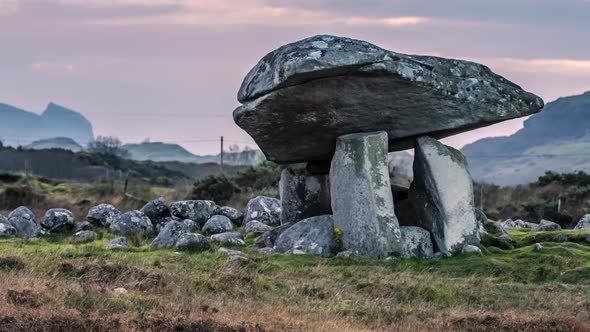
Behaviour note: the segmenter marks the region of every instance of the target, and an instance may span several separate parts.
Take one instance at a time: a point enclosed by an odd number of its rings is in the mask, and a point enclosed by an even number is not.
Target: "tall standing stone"
[[[430,231],[439,251],[446,255],[452,255],[460,252],[465,244],[478,245],[480,240],[474,207],[473,184],[465,157],[457,150],[442,144],[430,137],[421,137],[416,140],[414,168],[414,180],[410,192],[410,199],[414,202],[418,225]]]
[[[401,250],[401,234],[399,224],[394,212],[394,207],[387,165],[388,136],[384,131],[379,132],[350,134],[339,137],[336,142],[336,150],[331,164],[330,179],[332,207],[335,227],[340,229],[343,250],[349,250],[368,257],[383,258],[392,255],[399,255]]]
[[[282,170],[279,186],[282,206],[281,219],[281,224],[292,223],[296,223],[304,219],[316,216],[331,214],[331,207],[329,183],[329,174],[309,174],[306,168],[306,164],[302,163],[300,164],[292,164]]]

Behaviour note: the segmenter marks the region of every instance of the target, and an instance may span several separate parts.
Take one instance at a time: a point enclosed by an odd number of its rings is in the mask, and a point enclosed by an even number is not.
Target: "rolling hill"
[[[580,95],[560,98],[546,105],[543,111],[532,116],[524,122],[524,127],[513,135],[504,137],[485,138],[465,146],[462,151],[468,159],[472,175],[476,181],[480,181],[502,185],[509,185],[526,183],[534,181],[548,170],[559,172],[590,171],[590,91]]]

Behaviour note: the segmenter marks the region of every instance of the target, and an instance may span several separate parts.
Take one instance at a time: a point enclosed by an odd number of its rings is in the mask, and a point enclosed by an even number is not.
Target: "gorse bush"
[[[212,200],[219,204],[225,204],[239,194],[257,194],[264,195],[270,192],[273,192],[279,181],[281,170],[280,166],[274,163],[266,161],[258,165],[252,166],[238,173],[234,177],[229,177],[223,174],[219,175],[211,175],[198,180],[194,183],[192,192],[189,197],[191,199],[205,199]]]
[[[557,183],[565,185],[590,186],[590,175],[582,171],[575,173],[559,173],[548,171],[543,176],[539,177],[538,182],[541,185],[547,185],[553,183]]]

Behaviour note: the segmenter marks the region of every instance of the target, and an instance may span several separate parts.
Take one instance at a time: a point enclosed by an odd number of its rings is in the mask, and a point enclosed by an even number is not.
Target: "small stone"
[[[94,226],[88,221],[81,221],[83,222],[76,223],[74,227],[74,232],[76,233],[82,231],[87,231],[92,230]]]
[[[171,217],[171,212],[163,197],[159,198],[151,201],[146,204],[140,211],[144,213],[152,222],[155,225],[159,224],[161,220]]]
[[[203,226],[202,231],[207,234],[217,234],[222,233],[229,232],[233,230],[233,224],[228,217],[220,215],[215,215],[210,218]]]
[[[101,204],[90,209],[87,216],[87,220],[95,226],[100,227],[109,228],[111,224],[115,219],[117,217],[121,215],[121,213],[118,209],[113,206],[109,204]]]
[[[468,244],[463,247],[462,252],[464,254],[482,254],[481,250],[479,247],[472,245],[468,245]]]
[[[30,238],[39,236],[38,229],[33,212],[29,209],[27,207],[21,206],[11,212],[8,217],[8,220],[11,226],[15,228],[18,236],[25,238]]]
[[[335,255],[336,251],[336,245],[333,219],[331,215],[324,215],[305,219],[297,223],[282,233],[278,238],[274,247],[277,252],[283,253],[290,252],[295,253],[298,251],[309,254],[322,257],[331,257]]]
[[[120,296],[122,296],[128,294],[128,292],[125,288],[119,287],[120,288],[115,288],[113,291],[115,295]]]
[[[278,225],[280,222],[281,212],[282,214],[281,204],[279,200],[274,198],[262,196],[258,196],[258,197],[251,199],[248,203],[246,207],[244,218],[244,223],[246,224],[251,221],[256,220],[263,223],[267,225]]]
[[[237,232],[225,232],[227,233],[222,233],[213,235],[211,236],[211,240],[215,242],[219,243],[223,245],[245,245],[245,242],[241,233]]]
[[[17,230],[12,225],[3,223],[0,223],[0,238],[3,237],[11,237],[17,235]]]
[[[274,248],[268,247],[264,247],[266,248],[260,248],[256,250],[259,253],[265,255],[270,255],[275,253],[276,252]]]
[[[358,253],[355,252],[351,250],[344,250],[346,251],[342,251],[337,254],[336,257],[346,257],[346,258],[358,256]]]
[[[174,247],[181,236],[187,233],[186,229],[183,223],[178,221],[172,221],[167,223],[165,227],[161,230],[157,237],[151,242],[150,247],[151,251],[152,250],[164,248],[170,248]]]
[[[248,262],[249,261],[248,258],[245,257],[240,255],[232,255],[228,257],[228,262],[233,265],[237,265],[238,266]]]
[[[219,211],[219,207],[212,201],[206,200],[188,200],[182,201],[175,202],[170,205],[170,209],[172,216],[178,219],[184,220],[185,219],[189,219],[194,221],[201,225],[205,223],[214,215]]]
[[[76,232],[73,236],[72,242],[76,244],[80,244],[87,243],[95,241],[98,237],[98,236],[95,232],[86,230]]]
[[[583,217],[582,217],[574,228],[575,229],[581,229],[590,228],[590,214],[588,214]]]
[[[257,242],[264,242],[265,246],[270,247],[274,247],[276,241],[281,234],[288,229],[294,225],[295,223],[285,223],[275,228],[264,233],[258,237],[256,239]]]
[[[244,216],[244,214],[236,209],[231,207],[224,206],[219,209],[218,214],[226,217],[236,226],[241,226]]]
[[[533,246],[533,250],[536,251],[541,251],[545,248],[539,243],[534,243]]]
[[[113,220],[109,227],[110,231],[118,235],[126,236],[134,234],[138,234],[144,236],[150,235],[154,232],[154,228],[150,220],[142,211],[134,210],[118,216]]]
[[[66,209],[60,209],[51,209],[46,212],[41,221],[41,227],[53,233],[69,231],[73,230],[75,223],[75,219],[73,213]]]
[[[402,237],[402,245],[401,258],[407,258],[430,259],[434,253],[433,245],[430,233],[425,229],[414,226],[400,226]]]
[[[561,230],[561,226],[558,224],[554,222],[547,220],[543,219],[539,224],[539,226],[537,229],[537,231],[541,232],[542,231],[554,231]]]
[[[219,248],[218,251],[219,253],[224,254],[229,256],[238,255],[242,255],[240,256],[246,255],[241,251],[224,248],[222,247],[223,248]]]
[[[129,248],[128,241],[126,237],[119,237],[117,238],[112,240],[104,245],[104,249],[109,250],[114,250],[118,249],[119,250],[126,250]]]
[[[197,252],[201,251],[208,250],[210,247],[209,243],[206,237],[200,234],[194,233],[186,233],[181,235],[181,236],[176,243],[175,248],[180,251],[188,251]]]
[[[199,230],[199,226],[195,221],[188,219],[186,219],[182,221],[186,231],[189,233],[195,232],[195,231]]]
[[[273,228],[272,227],[257,220],[252,220],[248,222],[247,223],[245,227],[245,231],[250,234],[260,234],[273,230]]]

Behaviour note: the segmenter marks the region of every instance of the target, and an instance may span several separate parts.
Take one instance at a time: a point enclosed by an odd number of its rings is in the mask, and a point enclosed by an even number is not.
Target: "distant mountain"
[[[590,171],[590,91],[581,95],[561,98],[546,105],[543,111],[532,116],[524,122],[524,128],[511,136],[486,138],[465,146],[462,150],[469,162],[472,175],[476,181],[482,181],[504,185],[520,184],[534,181],[547,170],[562,172],[569,172],[581,170]]]
[[[64,137],[58,137],[52,138],[39,140],[35,141],[28,145],[24,146],[24,148],[29,149],[37,150],[50,149],[54,149],[58,148],[59,149],[68,150],[74,152],[78,152],[83,150],[83,147],[77,143],[77,142],[70,138]]]
[[[147,142],[138,144],[127,144],[122,147],[130,153],[130,158],[134,160],[169,161],[189,162],[198,164],[211,163],[219,163],[220,159],[219,155],[211,155],[201,156],[193,154],[177,144],[173,144],[154,142]],[[249,150],[246,151],[231,153],[230,152],[224,153],[224,164],[231,165],[251,165],[259,163],[265,160],[264,155],[258,150]]]
[[[85,145],[94,140],[94,136],[92,126],[88,120],[81,114],[53,103],[48,104],[46,110],[40,115],[30,112],[5,104],[0,103],[0,139],[4,145],[17,146],[21,145],[24,146],[38,140],[60,137],[70,138],[79,144]]]

